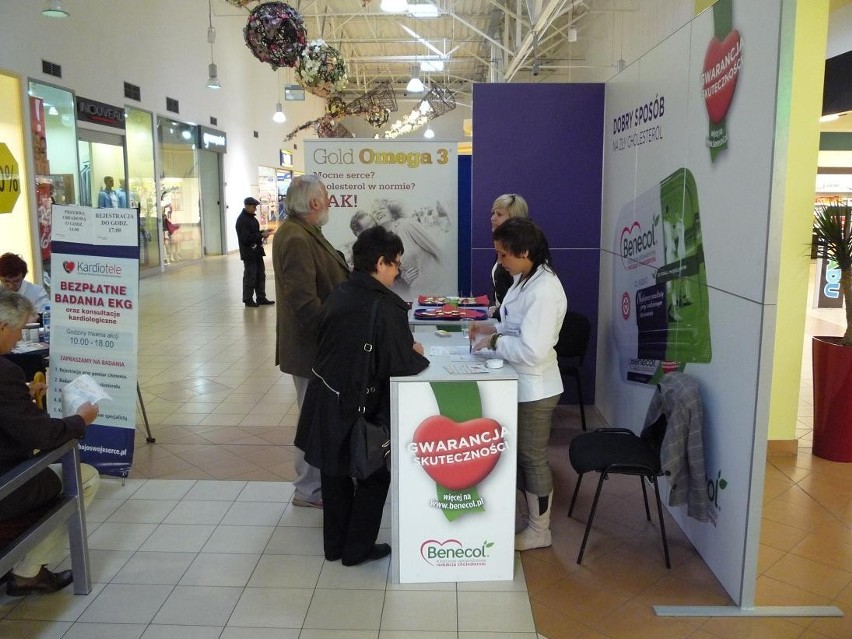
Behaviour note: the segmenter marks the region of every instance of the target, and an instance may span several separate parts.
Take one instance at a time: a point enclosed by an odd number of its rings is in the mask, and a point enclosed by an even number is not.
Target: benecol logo
[[[449,539],[442,541],[430,538],[422,543],[420,549],[421,557],[430,565],[443,567],[456,566],[485,565],[489,556],[490,547],[494,546],[494,542],[484,541],[481,545],[472,547],[463,545],[461,541],[456,539]]]
[[[656,216],[648,229],[644,231],[639,221],[635,221],[628,227],[622,228],[620,239],[620,247],[623,264],[626,269],[633,269],[640,263],[646,263],[655,258],[655,250],[657,242],[655,233],[658,219]]]

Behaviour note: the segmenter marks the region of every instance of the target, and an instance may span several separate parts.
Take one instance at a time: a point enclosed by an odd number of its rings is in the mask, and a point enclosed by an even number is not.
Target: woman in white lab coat
[[[554,348],[567,310],[567,300],[562,286],[552,267],[549,246],[541,229],[528,218],[510,218],[492,232],[499,263],[513,276],[514,281],[501,302],[499,325],[475,323],[470,332],[474,350],[491,349],[497,356],[511,363],[518,374],[518,483],[525,496],[529,509],[529,526],[516,536],[515,549],[522,550],[551,546],[550,517],[553,487],[552,475],[547,462],[547,451],[552,415],[563,389]]]

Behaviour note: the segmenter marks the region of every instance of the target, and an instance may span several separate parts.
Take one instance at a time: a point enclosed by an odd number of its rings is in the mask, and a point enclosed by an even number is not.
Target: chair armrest
[[[631,430],[626,428],[610,427],[602,427],[590,432],[602,432],[611,433],[624,434],[637,435]]]
[[[43,451],[34,457],[19,464],[0,476],[0,500],[6,497],[50,465],[69,453],[73,454],[73,450],[77,448],[78,442],[74,439],[54,449]]]

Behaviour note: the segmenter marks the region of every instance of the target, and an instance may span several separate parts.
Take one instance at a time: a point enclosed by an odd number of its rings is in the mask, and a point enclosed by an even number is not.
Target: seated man
[[[6,473],[20,463],[34,456],[34,449],[49,449],[84,436],[86,428],[98,415],[98,406],[88,403],[81,404],[76,415],[63,419],[51,418],[34,404],[31,394],[39,390],[34,385],[28,389],[22,369],[0,356],[0,474]],[[65,587],[73,581],[71,570],[56,573],[49,571],[45,565],[54,560],[53,553],[63,543],[65,530],[61,526],[51,532],[7,574],[7,595],[14,596],[53,592]],[[0,521],[10,519],[41,507],[55,499],[62,491],[61,481],[56,471],[47,468],[0,502]],[[35,312],[33,305],[22,295],[0,288],[0,355],[7,353],[20,340],[22,328]],[[83,464],[81,469],[84,504],[88,507],[99,485],[99,475],[93,467]]]
[[[28,272],[27,263],[19,256],[12,253],[5,253],[0,258],[0,286],[23,295],[34,305],[36,313],[43,313],[50,300],[47,293],[43,288],[24,279]]]

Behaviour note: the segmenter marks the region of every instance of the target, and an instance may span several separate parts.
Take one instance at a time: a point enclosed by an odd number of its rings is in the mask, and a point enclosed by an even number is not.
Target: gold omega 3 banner
[[[319,176],[327,187],[331,201],[329,222],[322,229],[324,236],[351,262],[352,247],[359,233],[379,223],[400,236],[405,247],[401,273],[393,288],[405,301],[415,300],[418,295],[453,295],[457,289],[458,202],[457,187],[457,155],[455,144],[431,141],[405,140],[314,139],[305,141],[305,171]]]

